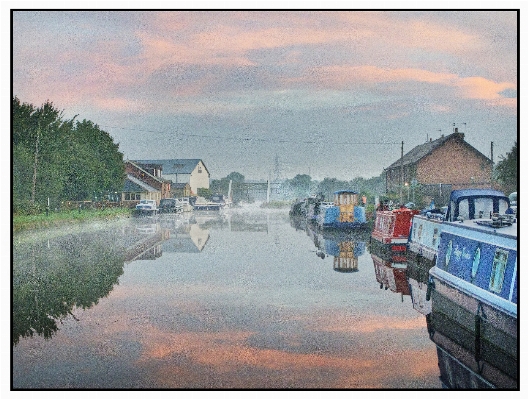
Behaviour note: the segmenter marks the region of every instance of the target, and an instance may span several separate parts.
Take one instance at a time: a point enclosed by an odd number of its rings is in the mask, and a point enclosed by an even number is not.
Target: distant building
[[[170,193],[171,187],[170,182],[160,177],[159,178],[160,172],[155,170],[147,171],[137,164],[131,161],[125,161],[125,168],[126,176],[122,193],[121,199],[124,204],[132,207],[133,206],[143,199],[153,199],[159,204],[160,199],[170,197]]]
[[[464,140],[464,133],[458,132],[458,128],[455,128],[455,132],[447,136],[443,136],[436,140],[432,140],[417,146],[385,169],[386,175],[386,192],[398,192],[402,185],[442,185],[450,186],[450,189],[471,188],[492,188],[492,176],[493,162]],[[403,170],[403,178],[399,179]]]
[[[150,173],[163,179],[171,181],[171,184],[188,183],[190,188],[190,195],[197,195],[199,188],[209,189],[210,178],[210,174],[205,165],[201,159],[165,159],[163,160],[136,160],[134,162]],[[180,186],[173,186],[180,189]]]

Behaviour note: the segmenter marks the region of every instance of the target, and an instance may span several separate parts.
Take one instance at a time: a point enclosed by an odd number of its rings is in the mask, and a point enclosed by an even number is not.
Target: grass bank
[[[56,212],[50,212],[49,215],[44,214],[32,215],[28,216],[24,215],[13,215],[13,232],[15,233],[27,230],[35,230],[54,227],[59,227],[63,225],[70,224],[81,223],[96,220],[108,220],[131,216],[131,210],[124,208],[107,208],[103,210],[91,209],[85,209],[80,212],[76,210]]]

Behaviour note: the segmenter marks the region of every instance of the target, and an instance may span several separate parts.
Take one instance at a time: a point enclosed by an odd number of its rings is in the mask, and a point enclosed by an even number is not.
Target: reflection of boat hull
[[[431,340],[437,344],[440,369],[443,383],[450,388],[501,388],[510,389],[518,387],[518,361],[516,332],[511,331],[516,320],[506,320],[502,314],[500,317],[502,328],[497,328],[497,315],[491,313],[488,308],[477,315],[460,306],[449,298],[433,290],[432,295],[432,311],[427,320]]]
[[[430,269],[435,265],[432,261],[420,256],[415,256],[414,254],[407,252],[407,275],[413,307],[417,311],[425,315],[429,314],[431,311],[431,301],[427,299],[427,291]]]
[[[377,283],[380,283],[380,288],[390,289],[392,292],[399,293],[403,295],[410,295],[410,291],[406,274],[406,265],[403,263],[395,263],[383,259],[374,254],[371,254],[374,266]]]

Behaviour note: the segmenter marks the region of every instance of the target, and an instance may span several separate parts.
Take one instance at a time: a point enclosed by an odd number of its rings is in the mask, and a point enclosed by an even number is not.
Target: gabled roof
[[[152,192],[156,192],[160,191],[154,188],[142,181],[129,174],[127,174],[127,176],[125,180],[123,192],[145,192],[143,191]]]
[[[435,150],[443,145],[450,140],[458,137],[462,138],[462,142],[467,146],[474,152],[481,157],[485,158],[487,161],[491,162],[491,160],[481,153],[479,151],[463,140],[463,133],[456,132],[447,136],[443,136],[436,140],[427,142],[423,144],[417,146],[407,153],[401,158],[396,161],[385,169],[391,169],[399,167],[403,164],[403,166],[416,163],[423,158],[430,154]]]
[[[164,159],[162,160],[138,160],[132,161],[138,164],[158,165],[162,165],[162,174],[191,174],[201,160],[208,173],[209,173],[205,165],[201,159]]]
[[[133,161],[127,160],[126,162],[132,165],[139,170],[149,176],[149,178],[150,178],[159,182],[162,183],[168,180],[160,178],[159,178],[151,174],[145,170],[139,165]]]

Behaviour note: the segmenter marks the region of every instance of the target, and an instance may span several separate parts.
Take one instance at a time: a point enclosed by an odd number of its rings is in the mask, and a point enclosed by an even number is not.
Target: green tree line
[[[51,207],[58,207],[62,200],[90,200],[110,192],[118,192],[122,190],[125,173],[124,168],[123,155],[109,134],[99,128],[99,126],[88,120],[65,119],[62,111],[58,110],[49,100],[39,107],[21,101],[15,96],[12,100],[12,196],[14,212],[19,214],[40,212],[46,206],[49,197]]]

